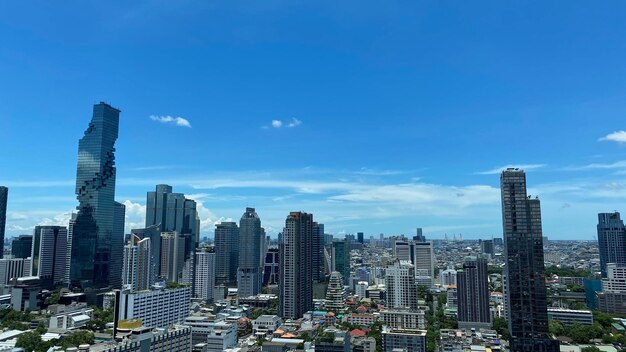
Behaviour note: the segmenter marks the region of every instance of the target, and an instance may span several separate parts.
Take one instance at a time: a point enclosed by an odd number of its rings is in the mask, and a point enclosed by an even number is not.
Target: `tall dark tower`
[[[615,263],[621,265],[626,265],[626,228],[624,225],[623,220],[621,220],[619,211],[612,213],[599,213],[597,229],[601,272],[603,278],[607,277],[607,263]]]
[[[265,233],[261,226],[261,221],[254,208],[248,207],[240,219],[239,234],[239,256],[237,274],[238,293],[239,297],[245,297],[254,296],[260,293],[262,280],[261,254],[263,254],[263,260],[265,254],[262,249],[262,242],[265,241]]]
[[[474,328],[478,329],[483,328],[489,329],[491,327],[490,300],[488,277],[488,261],[486,255],[479,255],[466,257],[462,269],[458,270],[456,278],[457,282],[458,310],[458,323],[460,328],[465,328],[469,329]]]
[[[7,204],[8,196],[8,188],[0,185],[0,244],[2,244],[2,249],[4,246],[5,233],[6,219]],[[3,257],[3,250],[0,250],[0,259],[4,258]]]
[[[83,137],[79,140],[76,186],[76,193],[79,204],[77,208],[78,212],[72,235],[70,278],[72,285],[84,288],[102,288],[110,286],[110,273],[111,245],[114,228],[115,207],[114,203],[116,174],[114,148],[118,135],[120,109],[116,109],[105,103],[94,104],[92,119]]]
[[[279,315],[286,319],[299,319],[308,311],[313,309],[312,253],[311,254],[313,226],[313,215],[301,212],[291,212],[287,218],[285,226],[279,242],[280,256]]]
[[[501,179],[501,186],[503,229],[506,258],[506,288],[510,338],[510,351],[515,352],[559,352],[559,344],[557,340],[550,340],[548,326],[546,286],[545,285],[543,244],[540,205],[539,199],[531,199],[527,196],[525,172],[521,170],[510,168],[502,172]]]

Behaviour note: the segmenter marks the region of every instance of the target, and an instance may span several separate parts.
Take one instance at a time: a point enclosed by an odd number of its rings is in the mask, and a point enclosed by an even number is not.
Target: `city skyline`
[[[243,208],[255,206],[272,238],[282,229],[283,215],[295,210],[313,212],[329,233],[410,234],[419,226],[430,239],[461,232],[465,238],[500,236],[497,174],[504,166],[519,165],[533,178],[529,192],[542,198],[545,234],[552,239],[596,239],[596,214],[620,210],[626,193],[625,124],[625,91],[620,80],[626,51],[620,40],[625,30],[616,3],[581,7],[538,4],[545,17],[535,18],[536,8],[527,4],[489,6],[465,3],[449,9],[444,4],[360,6],[356,13],[350,1],[334,7],[277,3],[246,6],[189,3],[129,6],[90,4],[68,9],[9,4],[0,19],[0,36],[5,44],[0,54],[0,73],[7,84],[1,88],[0,130],[4,131],[0,183],[10,188],[7,222],[7,238],[30,233],[35,225],[65,225],[76,205],[73,194],[76,142],[89,115],[88,105],[103,100],[123,110],[117,147],[117,200],[127,206],[127,232],[144,224],[145,193],[158,184],[168,184],[198,201],[202,236],[211,236],[216,222],[237,219]],[[528,143],[510,143],[510,130],[529,139]],[[98,14],[87,22],[83,11]],[[103,16],[113,10],[120,16]]]

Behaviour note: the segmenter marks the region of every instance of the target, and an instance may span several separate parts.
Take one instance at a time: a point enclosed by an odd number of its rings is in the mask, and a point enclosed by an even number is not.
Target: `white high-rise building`
[[[190,314],[191,294],[191,287],[186,286],[172,289],[165,288],[145,291],[133,292],[126,290],[119,292],[119,320],[141,318],[144,326],[153,327],[167,327],[173,324],[182,324]]]
[[[369,287],[369,283],[366,281],[359,281],[355,286],[355,293],[358,297],[360,299],[366,298],[367,287],[368,288]]]
[[[208,303],[213,302],[216,273],[216,254],[211,252],[196,252],[196,283],[194,295],[196,298],[200,298]]]
[[[387,267],[386,272],[387,304],[391,308],[404,308],[417,309],[417,288],[415,282],[415,270],[413,265],[408,261],[404,261],[396,260],[392,266]]]
[[[71,254],[71,250],[73,231],[74,225],[76,221],[77,215],[76,213],[72,213],[69,222],[67,240],[66,266],[66,270],[64,279],[64,283],[67,287],[70,283],[70,274]]]
[[[451,285],[456,285],[457,283],[457,279],[456,270],[452,269],[446,269],[441,272],[440,275],[441,286],[445,288],[449,287]]]
[[[30,276],[31,268],[31,258],[22,258],[8,259],[0,259],[0,285],[7,285],[12,278],[16,278]]]
[[[429,242],[414,242],[410,244],[414,248],[412,252],[413,256],[411,260],[415,267],[416,274],[420,276],[420,283],[429,286],[433,286],[434,266],[434,251],[432,242],[428,241]]]
[[[394,258],[395,258],[402,261],[412,261],[411,254],[411,248],[410,248],[412,244],[410,241],[406,240],[395,240],[393,244],[393,250]]]
[[[52,287],[58,284],[62,284],[66,276],[66,272],[68,269],[66,265],[67,255],[67,242],[68,232],[66,227],[58,226],[35,226],[31,256],[32,260],[31,271],[31,276],[37,276],[45,283],[44,286]]]
[[[145,238],[141,239],[139,236],[132,234],[129,242],[124,246],[123,253],[122,278],[122,284],[124,288],[133,291],[140,291],[149,289],[154,284],[155,278],[153,274],[151,250],[151,242],[150,238]]]
[[[171,282],[178,282],[182,279],[182,275],[185,263],[185,237],[190,235],[183,235],[176,232],[162,232],[161,237],[161,271],[160,276]]]

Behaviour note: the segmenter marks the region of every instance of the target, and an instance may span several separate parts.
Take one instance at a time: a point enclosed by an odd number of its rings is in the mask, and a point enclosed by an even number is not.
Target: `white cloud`
[[[190,123],[187,119],[180,117],[165,116],[161,116],[151,115],[150,118],[151,120],[163,123],[175,124],[176,126],[192,128]]]
[[[613,141],[619,143],[626,143],[626,131],[622,130],[618,131],[616,131],[598,139],[598,141]]]
[[[272,120],[271,124],[273,128],[278,128],[282,127],[282,123],[283,124],[281,120]]]
[[[294,117],[288,125],[289,129],[290,128],[296,127],[302,124],[302,121]]]
[[[125,232],[129,234],[131,229],[144,228],[145,224],[146,206],[142,204],[133,202],[130,200],[126,200],[122,203],[125,205],[126,214],[125,212]]]
[[[503,166],[494,168],[486,171],[477,172],[474,174],[485,175],[491,175],[498,174],[505,170],[509,168],[517,168],[521,169],[525,171],[542,168],[546,166],[545,164],[511,164]]]
[[[580,166],[574,166],[566,168],[565,170],[573,171],[590,170],[601,170],[622,169],[626,169],[626,160],[617,161],[612,163],[594,163],[586,165]]]

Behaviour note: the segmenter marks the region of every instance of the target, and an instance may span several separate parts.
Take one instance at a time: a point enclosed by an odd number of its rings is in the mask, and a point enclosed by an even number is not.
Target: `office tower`
[[[603,312],[615,315],[622,315],[626,314],[626,266],[613,263],[608,263],[606,269],[607,276],[601,280],[601,292],[597,292],[597,305],[599,310]]]
[[[4,285],[8,285],[11,280],[15,278],[26,277],[31,275],[31,257],[28,258],[0,259],[0,286]]]
[[[600,255],[600,264],[602,277],[607,277],[607,264],[612,263],[622,265],[626,265],[626,228],[624,225],[623,220],[621,220],[619,211],[612,213],[598,213],[598,220],[597,230],[598,238],[598,243]]]
[[[92,119],[84,135],[79,141],[76,186],[76,193],[79,204],[77,208],[78,212],[72,234],[70,277],[73,286],[85,288],[104,288],[109,286],[111,244],[114,228],[114,205],[116,170],[115,166],[114,145],[118,135],[119,117],[120,111],[104,103],[94,105]]]
[[[141,240],[146,239],[150,239],[150,278],[151,282],[155,282],[159,276],[161,272],[161,267],[160,263],[161,259],[161,233],[159,225],[153,225],[148,227],[140,229],[131,229],[131,236],[137,236]]]
[[[59,226],[36,226],[34,230],[33,241],[31,256],[32,260],[31,275],[39,277],[44,288],[52,288],[58,284],[62,284],[65,277],[66,270],[67,242],[67,228]]]
[[[235,222],[223,222],[216,225],[215,232],[216,271],[216,283],[229,286],[235,286],[237,277],[237,269],[239,265],[239,228]]]
[[[122,283],[124,289],[135,291],[140,291],[149,289],[154,284],[155,280],[152,263],[151,242],[151,238],[142,238],[132,233],[129,241],[123,248]]]
[[[547,302],[544,272],[544,261],[540,204],[539,200],[528,198],[526,188],[526,176],[523,170],[509,168],[501,173],[502,212],[505,253],[506,292],[508,320],[510,336],[510,348],[512,352],[525,351],[535,351],[544,352],[559,351],[559,342],[549,338],[547,311]]]
[[[2,248],[4,248],[5,231],[6,223],[6,217],[8,198],[8,188],[0,185],[0,243],[2,244]],[[0,250],[0,259],[3,259],[4,250]]]
[[[469,329],[473,328],[478,329],[483,328],[488,329],[491,327],[490,298],[488,283],[487,257],[484,255],[466,257],[462,269],[457,271],[458,316],[458,323],[460,328],[465,328]]]
[[[364,233],[362,232],[357,232],[357,241],[362,244],[364,244]]]
[[[68,232],[67,242],[66,271],[64,281],[64,286],[69,286],[71,283],[70,275],[71,273],[72,249],[73,233],[74,225],[76,221],[77,215],[76,213],[72,213],[69,221]]]
[[[122,266],[124,250],[125,210],[125,205],[118,202],[114,202],[114,214],[113,233],[111,241],[110,268],[110,276],[109,280],[111,288],[120,288],[122,283]]]
[[[181,234],[174,232],[162,232],[161,237],[161,269],[160,276],[170,282],[179,282],[182,278],[183,269],[185,264],[185,260],[186,240],[189,235]]]
[[[161,232],[177,232],[180,234],[188,234],[191,236],[186,237],[185,251],[186,259],[193,258],[199,239],[200,228],[199,223],[199,219],[196,208],[196,202],[190,199],[185,198],[185,195],[181,193],[172,193],[172,186],[161,184],[156,186],[156,192],[147,192],[146,223],[146,227],[160,224]]]
[[[261,257],[262,247],[265,241],[265,234],[261,226],[261,221],[254,208],[248,207],[240,219],[239,234],[239,257],[237,275],[238,297],[245,297],[254,296],[260,293],[261,289],[262,276]]]
[[[416,234],[413,238],[414,241],[417,242],[426,242],[426,239],[424,235],[423,234],[422,228],[416,228]]]
[[[403,261],[413,261],[411,256],[410,241],[403,239],[398,239],[393,242],[393,252],[394,258]]]
[[[269,248],[266,254],[264,266],[263,277],[263,286],[274,285],[278,285],[279,283],[280,264],[279,255],[279,248]]]
[[[32,248],[32,242],[33,236],[29,235],[20,235],[19,237],[12,240],[11,253],[14,258],[27,258],[31,256]]]
[[[480,246],[482,255],[483,254],[487,254],[492,259],[495,254],[493,240],[480,240]]]
[[[430,287],[433,285],[434,269],[434,265],[435,259],[433,245],[432,241],[425,242],[411,242],[413,258],[412,261],[415,267],[415,272],[419,280],[420,285],[424,285]]]
[[[326,295],[326,309],[333,311],[339,311],[345,308],[346,293],[343,284],[343,279],[341,273],[335,271],[331,273],[327,290]]]
[[[312,251],[312,258],[313,278],[314,282],[318,283],[324,281],[324,252],[323,254],[324,246],[324,224],[320,224],[314,221],[313,228]]]
[[[203,251],[196,253],[196,283],[194,296],[203,300],[208,303],[213,302],[215,282],[216,254],[212,252]]]
[[[452,285],[456,286],[457,284],[457,271],[453,269],[447,269],[440,272],[440,280],[441,280],[440,284],[445,288]]]
[[[306,311],[313,309],[313,290],[311,248],[313,225],[313,215],[302,212],[292,212],[288,215],[279,244],[280,252],[279,257],[280,261],[279,310],[279,315],[286,319],[300,319]]]
[[[332,246],[333,267],[332,271],[336,271],[341,273],[343,279],[344,285],[348,285],[348,280],[350,276],[350,261],[350,246],[347,240],[335,240],[332,242]]]
[[[403,308],[416,309],[418,308],[417,301],[417,287],[415,281],[415,267],[408,261],[404,261],[396,260],[393,265],[386,268],[385,275],[385,282],[387,290],[387,305],[391,308]]]

